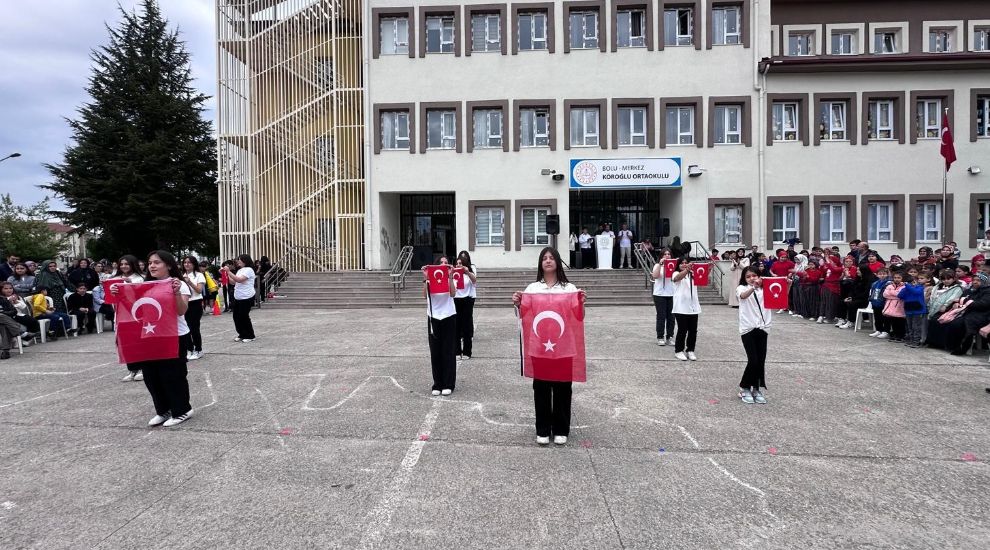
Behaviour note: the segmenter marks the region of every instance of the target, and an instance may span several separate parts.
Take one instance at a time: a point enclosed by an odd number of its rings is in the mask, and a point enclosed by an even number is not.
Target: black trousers
[[[454,298],[457,322],[456,355],[472,356],[474,327],[473,317],[473,313],[475,298],[472,297]]]
[[[656,333],[658,339],[665,338],[672,338],[674,334],[675,322],[675,318],[672,312],[673,300],[673,296],[658,296],[654,295],[653,299],[656,310]]]
[[[234,285],[221,285],[223,289],[224,303],[224,311],[228,311],[232,310],[233,303],[234,289]]]
[[[572,389],[572,382],[559,382],[534,379],[533,384],[535,408],[535,420],[537,436],[548,437],[552,435],[569,436]]]
[[[77,318],[79,330],[85,329],[89,332],[95,332],[95,318],[96,312],[92,310],[85,312],[77,310],[73,310],[68,313]]]
[[[456,380],[456,360],[457,314],[441,320],[429,318],[429,322],[432,327],[432,335],[428,335],[433,379],[432,390],[454,389]]]
[[[890,327],[890,337],[896,339],[904,339],[906,332],[906,319],[903,317],[885,317]]]
[[[594,260],[593,249],[589,247],[590,248],[582,248],[580,249],[582,257],[582,264],[584,269],[587,269],[596,267]]]
[[[883,308],[874,306],[873,308],[874,314],[874,324],[875,330],[880,332],[889,333],[891,329],[889,321],[887,317],[882,314]]]
[[[24,327],[26,331],[36,333],[40,333],[40,325],[36,319],[30,316],[19,315],[15,317],[14,316],[14,320]]]
[[[178,358],[129,364],[128,368],[134,370],[142,370],[144,375],[144,382],[150,393],[154,404],[155,410],[157,415],[177,417],[184,414],[191,410],[189,388],[187,378],[186,356],[188,351],[186,339],[180,335],[179,340]]]
[[[768,333],[760,329],[755,329],[741,336],[747,359],[747,364],[740,382],[740,387],[744,389],[766,387],[765,380],[765,365],[767,353],[767,349]]]
[[[250,317],[250,312],[254,304],[254,296],[243,300],[235,299],[232,304],[234,325],[238,336],[243,339],[254,339],[255,335]]]
[[[694,352],[697,336],[698,314],[673,314],[676,320],[677,328],[675,340],[675,352],[688,351]]]
[[[191,349],[195,351],[202,351],[201,321],[203,314],[203,305],[204,301],[202,299],[198,300],[190,300],[188,303],[188,309],[184,316],[187,324],[190,330],[189,337],[192,345]]]

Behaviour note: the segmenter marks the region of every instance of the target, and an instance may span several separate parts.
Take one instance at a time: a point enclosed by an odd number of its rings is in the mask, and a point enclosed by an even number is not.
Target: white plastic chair
[[[47,341],[48,325],[49,327],[50,321],[47,319],[37,319],[39,325],[40,335],[40,339],[41,343],[46,343]]]
[[[854,332],[861,330],[863,321],[866,316],[870,316],[868,320],[871,326],[875,329],[874,313],[872,308],[867,307],[858,309],[856,313],[856,318],[854,328]]]

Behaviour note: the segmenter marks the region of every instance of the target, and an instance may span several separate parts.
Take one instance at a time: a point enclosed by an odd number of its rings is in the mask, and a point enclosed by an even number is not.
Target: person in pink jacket
[[[898,296],[899,291],[904,288],[906,274],[901,271],[894,271],[892,274],[892,282],[884,290],[883,295],[886,301],[883,310],[884,317],[887,318],[890,324],[890,341],[898,342],[902,342],[905,335],[906,321],[903,301]]]

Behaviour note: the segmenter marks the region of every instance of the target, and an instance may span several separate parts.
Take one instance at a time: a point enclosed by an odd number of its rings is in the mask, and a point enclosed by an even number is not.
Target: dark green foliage
[[[23,260],[32,260],[39,261],[56,258],[65,244],[65,237],[51,230],[46,223],[48,218],[48,199],[27,207],[14,205],[9,194],[0,196],[0,255],[4,258],[11,254],[16,254]]]

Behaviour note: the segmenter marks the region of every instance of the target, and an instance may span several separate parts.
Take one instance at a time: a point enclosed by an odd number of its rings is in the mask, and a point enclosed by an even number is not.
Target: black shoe
[[[1,351],[0,352],[0,360],[5,360],[10,359],[11,355],[9,350],[3,350]]]
[[[49,340],[53,341],[57,341],[59,337],[58,336],[56,333],[51,333],[48,338]]]

